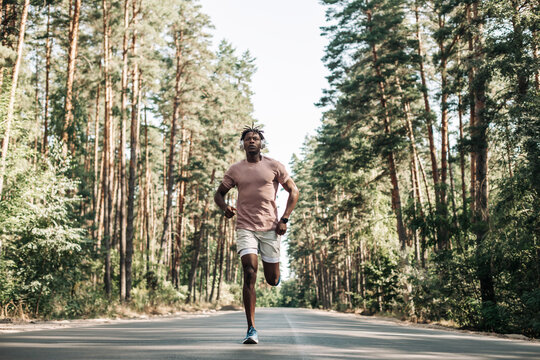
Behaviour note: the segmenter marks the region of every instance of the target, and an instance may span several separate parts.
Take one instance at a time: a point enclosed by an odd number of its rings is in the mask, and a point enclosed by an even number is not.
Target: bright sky
[[[252,86],[253,91],[254,115],[258,122],[264,126],[269,151],[268,156],[272,157],[288,166],[293,152],[299,155],[301,146],[307,133],[313,135],[320,122],[321,110],[313,105],[322,96],[322,90],[326,85],[326,71],[321,59],[324,54],[325,39],[320,36],[320,26],[324,26],[324,8],[315,0],[282,0],[266,1],[244,0],[201,0],[202,9],[210,18],[215,27],[213,32],[215,47],[224,38],[235,46],[239,55],[248,49],[256,60],[257,71],[254,76]]]
[[[289,163],[293,154],[300,155],[300,150],[306,136],[315,134],[315,130],[320,124],[321,110],[314,105],[320,98],[327,83],[325,77],[327,73],[322,61],[326,40],[320,36],[320,26],[324,26],[324,8],[315,0],[282,0],[266,1],[244,0],[201,0],[202,9],[210,18],[215,27],[214,33],[214,44],[215,48],[224,38],[235,46],[239,55],[248,49],[255,60],[257,69],[252,82],[254,115],[259,124],[263,124],[268,146],[268,156],[285,164],[290,173]],[[282,243],[282,279],[289,279],[288,261],[286,251],[286,243]],[[283,213],[288,193],[280,190],[278,198],[279,215]]]

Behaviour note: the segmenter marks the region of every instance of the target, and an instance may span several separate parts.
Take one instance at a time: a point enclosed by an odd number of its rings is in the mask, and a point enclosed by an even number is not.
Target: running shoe
[[[258,344],[258,335],[256,330],[252,325],[247,332],[247,334],[243,341],[243,344]]]

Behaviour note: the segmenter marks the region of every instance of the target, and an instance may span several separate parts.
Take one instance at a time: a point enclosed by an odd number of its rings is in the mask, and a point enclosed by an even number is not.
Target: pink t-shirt
[[[231,166],[225,174],[222,183],[228,189],[238,186],[237,215],[237,228],[255,231],[269,231],[275,229],[278,221],[277,207],[275,201],[278,188],[278,183],[282,185],[290,178],[284,166],[279,161],[263,156],[260,162],[255,163],[251,163],[246,160],[239,161]]]

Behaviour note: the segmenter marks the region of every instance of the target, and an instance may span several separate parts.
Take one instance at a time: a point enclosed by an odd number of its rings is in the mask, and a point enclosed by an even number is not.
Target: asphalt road
[[[243,312],[237,311],[195,316],[188,318],[163,318],[148,320],[133,320],[103,325],[86,325],[69,328],[34,331],[0,335],[0,359],[53,359],[57,360],[70,359],[540,359],[540,343],[523,340],[506,339],[490,336],[412,326],[401,323],[347,314],[301,309],[280,308],[256,309],[256,323],[260,341],[258,345],[242,345],[241,341],[246,331]]]

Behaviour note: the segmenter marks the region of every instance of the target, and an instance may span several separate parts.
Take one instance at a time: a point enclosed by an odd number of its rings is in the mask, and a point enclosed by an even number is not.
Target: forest
[[[417,322],[446,322],[462,328],[540,336],[540,67],[539,55],[540,4],[534,0],[323,0],[327,18],[320,34],[328,41],[323,61],[329,71],[328,85],[317,105],[324,109],[319,129],[291,159],[292,175],[302,194],[291,219],[287,239],[291,277],[278,289],[257,285],[258,306],[293,306],[389,315]],[[228,166],[244,156],[236,145],[243,126],[254,123],[251,83],[257,62],[249,52],[238,54],[233,44],[223,40],[213,51],[210,19],[195,0],[45,0],[0,0],[0,317],[59,318],[91,317],[114,312],[114,306],[127,306],[142,312],[163,304],[177,309],[187,304],[214,306],[240,302],[242,274],[235,248],[235,225],[213,204],[213,194]],[[234,204],[235,194],[230,192],[228,201]]]

